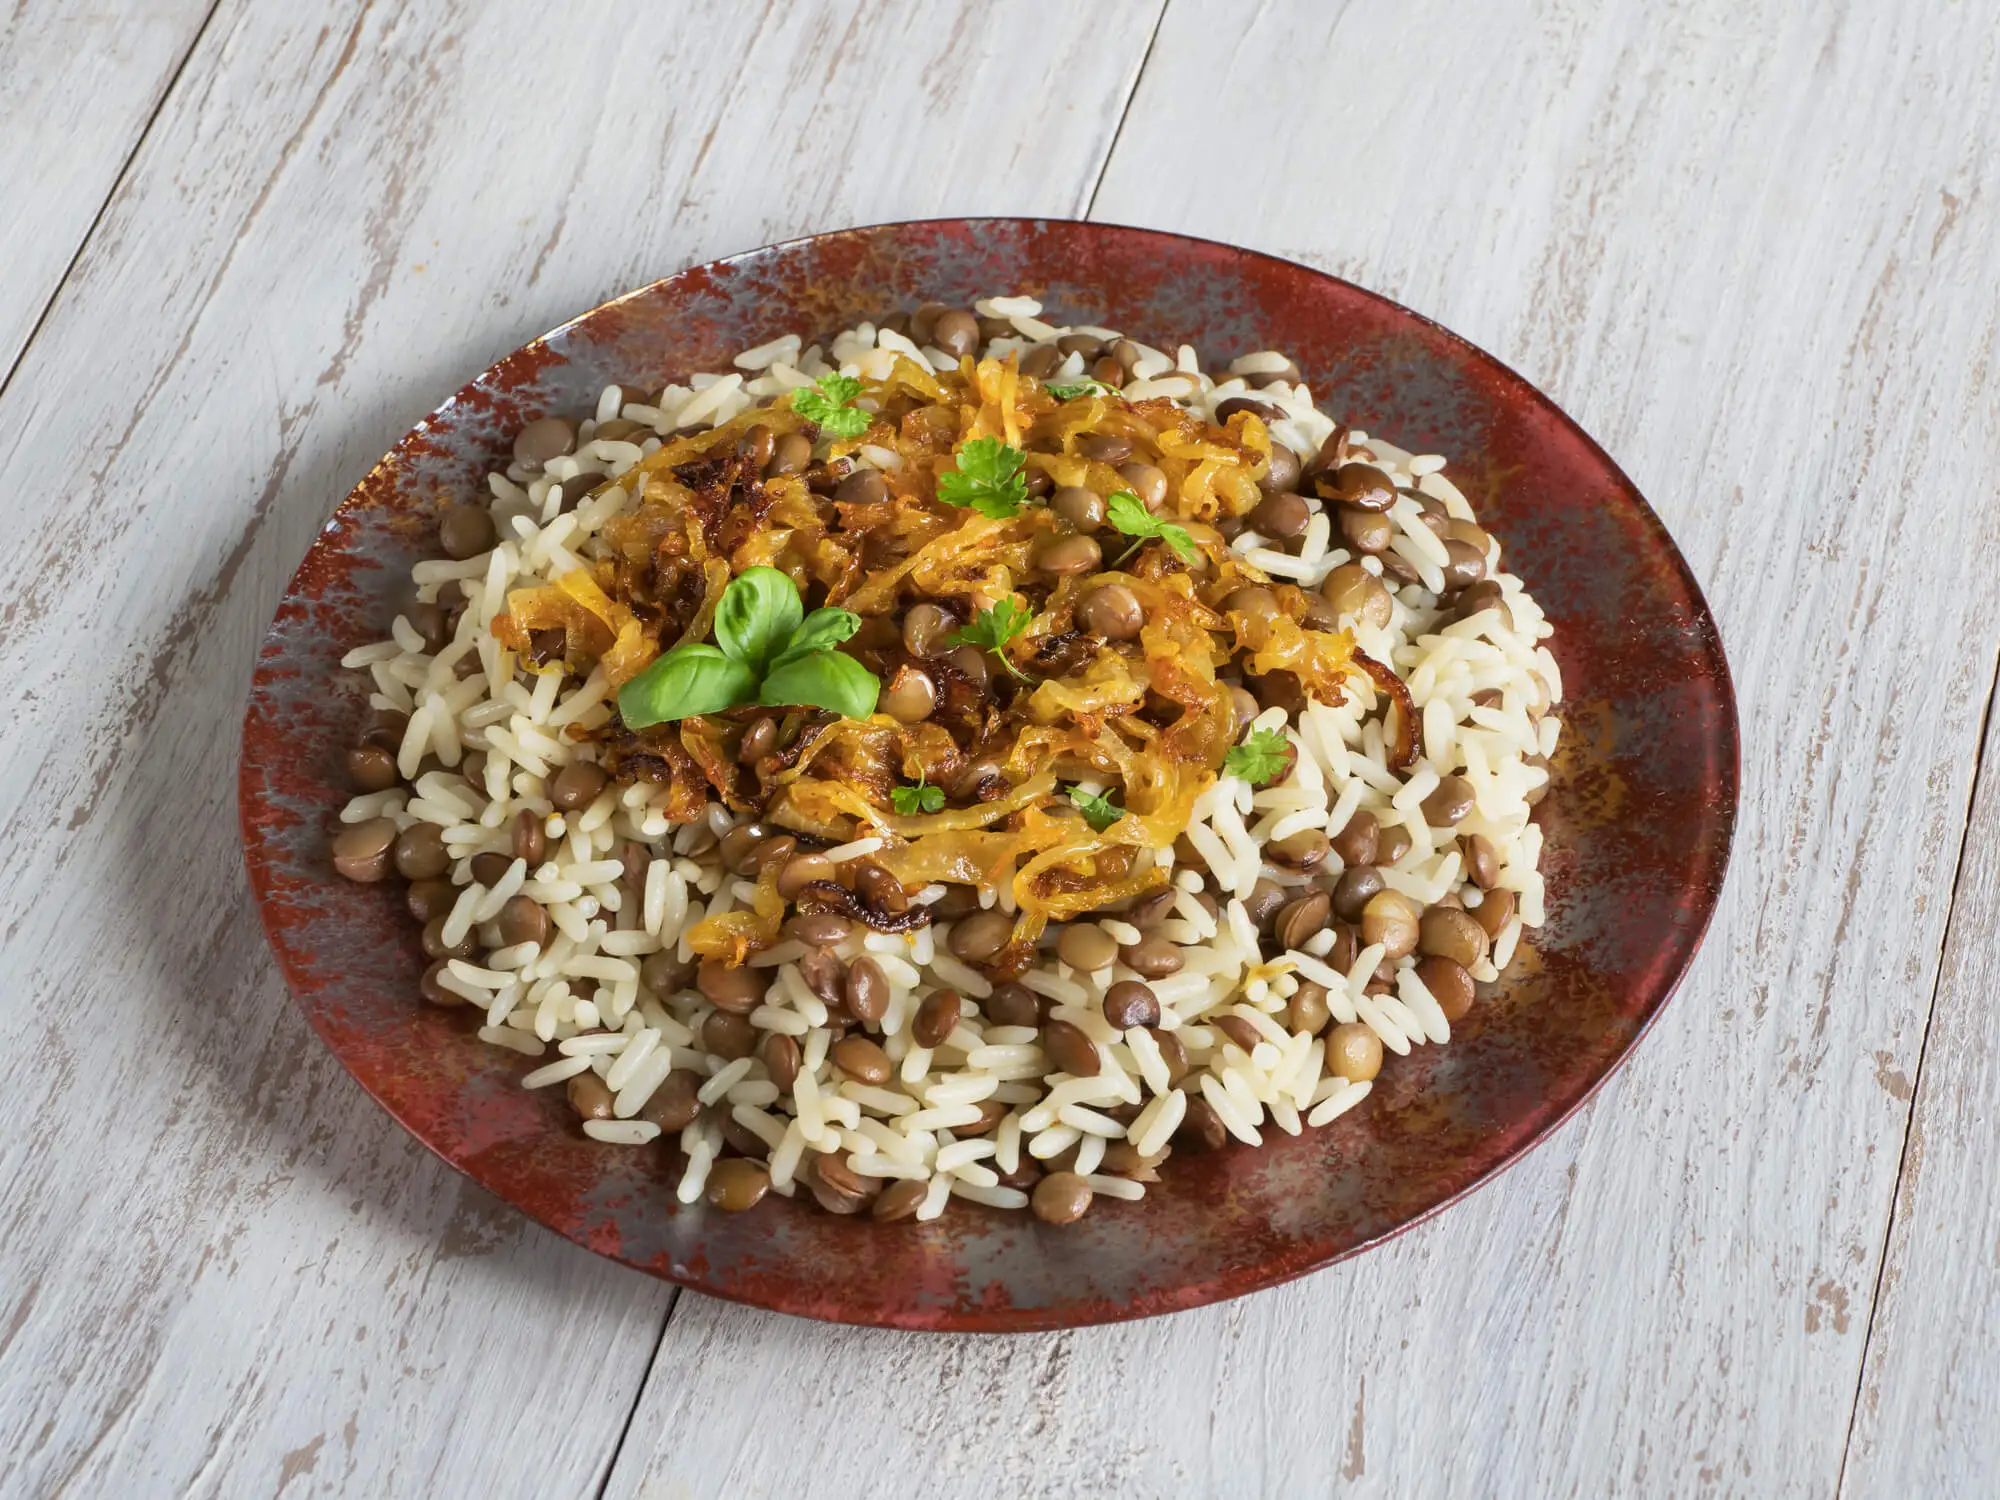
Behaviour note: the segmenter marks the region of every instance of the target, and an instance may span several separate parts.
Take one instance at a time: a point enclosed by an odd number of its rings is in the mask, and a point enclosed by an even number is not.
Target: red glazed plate
[[[1738,746],[1733,694],[1713,617],[1660,522],[1608,457],[1527,381],[1435,324],[1353,285],[1266,255],[1169,234],[1074,222],[949,219],[818,235],[691,269],[601,307],[500,361],[424,420],[344,500],[298,570],[263,645],[245,718],[240,797],[245,855],[267,932],[299,1005],[342,1063],[414,1136],[488,1189],[576,1243],[694,1289],[777,1310],[838,1321],[929,1329],[1025,1331],[1184,1310],[1272,1285],[1377,1244],[1488,1178],[1552,1130],[1616,1068],[1664,1004],[1696,951],[1722,884],[1737,800]],[[1060,321],[1103,322],[1164,348],[1190,341],[1208,365],[1257,348],[1280,347],[1300,363],[1322,410],[1417,452],[1439,452],[1555,626],[1567,729],[1541,809],[1550,920],[1446,1045],[1389,1061],[1369,1102],[1322,1131],[1172,1162],[1141,1203],[1112,1203],[1062,1229],[959,1202],[934,1224],[881,1226],[772,1197],[745,1215],[676,1205],[671,1154],[588,1142],[555,1091],[520,1090],[526,1060],[478,1044],[465,1017],[416,1003],[423,957],[396,890],[339,880],[326,857],[327,829],[348,794],[340,763],[366,708],[366,676],[338,668],[345,651],[384,635],[449,498],[481,494],[521,423],[545,412],[586,412],[611,381],[660,386],[790,330],[821,338],[883,310],[1004,293],[1038,295]]]

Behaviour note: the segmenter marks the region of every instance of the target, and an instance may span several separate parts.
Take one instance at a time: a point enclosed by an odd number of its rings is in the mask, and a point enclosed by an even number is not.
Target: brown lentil
[[[873,1218],[880,1222],[894,1222],[912,1218],[928,1194],[928,1182],[905,1179],[891,1182],[874,1201],[870,1211]]]
[[[440,516],[438,532],[440,549],[453,560],[465,560],[490,550],[496,541],[496,531],[490,514],[483,506],[456,504],[446,507]]]
[[[1359,865],[1347,868],[1337,880],[1332,893],[1332,904],[1336,915],[1349,922],[1358,922],[1368,902],[1385,888],[1379,869],[1371,865]]]
[[[1221,1149],[1228,1141],[1227,1129],[1206,1100],[1191,1094],[1182,1122],[1175,1132],[1173,1138],[1175,1142],[1195,1152],[1209,1152]]]
[[[920,1005],[911,1023],[911,1037],[920,1047],[935,1048],[943,1044],[959,1024],[962,1008],[961,998],[955,990],[941,988],[928,996]]]
[[[470,959],[476,951],[477,946],[474,934],[468,930],[456,943],[447,945],[444,941],[442,932],[446,917],[438,915],[426,923],[421,933],[421,945],[426,956],[432,959],[454,958],[464,960]]]
[[[757,1031],[744,1016],[717,1008],[703,1020],[700,1033],[702,1046],[707,1051],[732,1061],[748,1056],[756,1044]]]
[[[1266,494],[1296,490],[1302,477],[1302,465],[1297,455],[1282,443],[1274,442],[1271,449],[1267,474],[1258,482],[1261,490]]]
[[[1009,982],[997,986],[983,1004],[984,1017],[993,1025],[1022,1027],[1039,1027],[1044,1019],[1042,1003],[1035,993],[1019,983]]]
[[[547,947],[551,922],[547,910],[531,898],[524,895],[516,895],[507,901],[498,915],[497,924],[502,944],[508,946],[531,942]]]
[[[845,1073],[860,1082],[872,1085],[886,1083],[893,1074],[894,1065],[879,1045],[865,1036],[854,1034],[842,1038],[831,1047],[830,1055],[834,1063]]]
[[[1350,1082],[1365,1082],[1377,1077],[1382,1063],[1382,1044],[1374,1032],[1361,1022],[1349,1022],[1337,1026],[1328,1034],[1325,1061],[1327,1069]]]
[[[697,1093],[704,1079],[689,1069],[676,1069],[670,1073],[639,1110],[638,1118],[654,1123],[666,1134],[676,1134],[697,1120],[701,1108]]]
[[[332,858],[336,870],[347,879],[363,883],[377,882],[389,875],[393,862],[393,850],[398,838],[397,826],[392,819],[384,817],[344,826],[332,842]]]
[[[539,468],[555,458],[571,452],[576,439],[576,429],[565,418],[552,416],[529,422],[518,433],[513,445],[513,454],[516,461],[526,466]]]
[[[350,748],[346,753],[346,765],[350,781],[358,791],[365,793],[384,791],[398,784],[399,778],[396,755],[380,745],[364,744]]]
[[[582,1120],[607,1120],[613,1117],[614,1096],[601,1078],[593,1072],[585,1071],[571,1078],[567,1086],[567,1100]]]
[[[1048,1020],[1042,1028],[1042,1045],[1045,1052],[1058,1070],[1076,1077],[1095,1077],[1101,1072],[1102,1058],[1086,1033],[1072,1023],[1059,1020]]]
[[[980,329],[978,320],[970,313],[955,308],[937,316],[932,327],[931,344],[956,359],[972,354],[978,349],[980,342]]]
[[[1121,946],[1120,955],[1124,963],[1144,979],[1164,978],[1179,972],[1184,965],[1184,957],[1179,946],[1164,937],[1144,935],[1139,943]]]
[[[1075,617],[1079,628],[1112,641],[1128,640],[1138,636],[1145,623],[1145,611],[1137,595],[1122,583],[1108,582],[1089,589],[1075,605]]]
[[[437,825],[419,821],[404,830],[396,838],[393,857],[397,872],[410,880],[429,879],[441,876],[449,866],[450,861],[442,840],[442,831]]]
[[[1120,1032],[1136,1027],[1156,1027],[1161,1019],[1160,1005],[1152,989],[1142,982],[1126,980],[1115,983],[1108,988],[1103,1000],[1103,1011],[1107,1022]]]
[[[753,968],[746,964],[731,968],[718,959],[702,959],[696,975],[696,986],[704,997],[718,1009],[745,1015],[762,1002],[770,982],[768,970]]]
[[[1496,888],[1487,891],[1480,905],[1472,910],[1473,917],[1487,934],[1490,941],[1497,941],[1515,914],[1516,898],[1514,891],[1503,888]]]
[[[1011,941],[1014,923],[1012,915],[996,909],[978,912],[963,919],[954,925],[947,940],[947,946],[952,955],[967,963],[983,963],[997,956]]]
[[[1473,834],[1462,840],[1465,866],[1473,882],[1482,890],[1491,891],[1497,883],[1503,867],[1497,848],[1484,834]]]
[[[1295,493],[1281,490],[1268,493],[1248,515],[1250,528],[1265,536],[1286,542],[1295,541],[1304,536],[1309,524],[1311,512],[1305,500]]]
[[[1272,863],[1289,870],[1309,875],[1320,869],[1325,864],[1332,846],[1322,830],[1310,828],[1269,844],[1264,849],[1264,856]]]
[[[1395,532],[1394,522],[1381,513],[1339,505],[1336,509],[1339,530],[1346,543],[1359,553],[1381,556],[1386,553]],[[1391,565],[1385,557],[1385,570]]]
[[[1456,1023],[1470,1010],[1475,998],[1474,982],[1466,968],[1449,957],[1434,955],[1423,958],[1416,967],[1416,975],[1437,1001],[1448,1022]]]
[[[1264,1038],[1255,1026],[1243,1017],[1231,1014],[1224,1014],[1205,1017],[1207,1024],[1227,1038],[1248,1055]]]
[[[565,765],[557,774],[550,785],[548,794],[552,804],[558,811],[569,812],[588,807],[602,792],[607,782],[606,774],[593,762],[577,760]]]
[[[1295,1033],[1317,1035],[1326,1027],[1330,1019],[1326,987],[1314,982],[1303,980],[1288,1002],[1286,1016],[1287,1029]]]
[[[1287,950],[1299,949],[1326,926],[1331,914],[1331,898],[1324,890],[1312,890],[1290,902],[1281,910],[1273,929],[1277,941]]]
[[[1085,432],[1075,438],[1075,451],[1085,459],[1110,465],[1120,465],[1133,456],[1134,448],[1132,440],[1120,434]]]
[[[742,1157],[721,1159],[711,1166],[703,1194],[708,1203],[727,1212],[741,1212],[753,1207],[765,1196],[771,1186],[767,1167]]]
[[[1104,523],[1106,516],[1105,502],[1092,490],[1079,486],[1064,486],[1055,490],[1050,501],[1050,508],[1080,531],[1094,530]]]
[[[420,979],[419,988],[420,997],[426,1002],[443,1007],[459,1006],[466,1003],[463,997],[441,985],[438,980],[447,967],[447,961],[442,959],[431,962]]]
[[[787,901],[794,900],[806,884],[813,882],[833,881],[837,868],[832,862],[817,854],[794,854],[783,866],[778,876],[776,886],[779,895]],[[845,919],[834,913],[821,913],[834,918],[846,926]]]
[[[890,987],[886,976],[877,961],[871,955],[863,954],[849,966],[844,985],[844,998],[846,1009],[856,1020],[871,1024],[880,1021],[885,1014],[890,994]]]
[[[1252,922],[1262,932],[1268,932],[1278,916],[1290,899],[1287,890],[1268,878],[1259,876],[1248,896],[1243,898],[1246,911]]]
[[[525,861],[531,873],[544,861],[547,841],[543,818],[530,811],[522,811],[515,817],[511,832],[511,844],[514,856]]]
[[[779,1091],[781,1096],[790,1096],[802,1063],[801,1049],[794,1038],[779,1032],[765,1032],[757,1043],[756,1056],[763,1065],[770,1081]]]
[[[470,865],[471,876],[476,883],[490,888],[498,883],[510,869],[512,861],[509,856],[495,852],[487,851],[473,856]]]
[[[1164,471],[1154,464],[1135,460],[1121,465],[1118,471],[1132,494],[1150,511],[1158,511],[1166,502],[1169,496],[1169,480]]]
[[[1078,971],[1088,973],[1109,967],[1118,958],[1119,944],[1097,924],[1087,923],[1074,923],[1064,927],[1057,941],[1057,955],[1061,962]]]
[[[1031,1197],[1032,1211],[1038,1219],[1051,1224],[1067,1224],[1083,1216],[1090,1206],[1093,1198],[1092,1189],[1082,1177],[1070,1172],[1057,1172],[1045,1177],[1034,1187]]]
[[[1373,896],[1364,907],[1361,918],[1361,940],[1366,945],[1381,944],[1385,959],[1398,959],[1414,951],[1418,940],[1418,913],[1413,903],[1398,891],[1385,889]]]
[[[1435,905],[1425,912],[1420,920],[1418,951],[1427,956],[1441,956],[1469,969],[1486,956],[1489,940],[1484,930],[1471,914],[1461,909]]]
[[[1102,562],[1102,551],[1095,539],[1086,535],[1075,534],[1056,538],[1044,545],[1035,557],[1035,566],[1045,572],[1059,576],[1068,576],[1094,571]]]
[[[1370,629],[1381,629],[1387,626],[1392,616],[1393,602],[1386,588],[1378,577],[1356,563],[1346,563],[1332,570],[1321,585],[1321,596],[1332,608],[1338,617],[1350,619]]]
[[[852,932],[852,922],[834,911],[795,914],[785,922],[784,931],[786,936],[814,948],[830,948],[845,939]]]
[[[420,923],[427,922],[433,917],[447,914],[455,904],[459,891],[448,879],[433,878],[410,883],[405,892],[405,904],[412,917]]]
[[[1379,835],[1379,824],[1374,814],[1365,809],[1358,809],[1339,833],[1331,841],[1332,850],[1341,857],[1344,867],[1374,864],[1378,853]]]
[[[1421,807],[1427,823],[1432,827],[1451,827],[1463,820],[1473,809],[1476,798],[1471,782],[1456,774],[1443,777],[1437,788],[1423,800]]]

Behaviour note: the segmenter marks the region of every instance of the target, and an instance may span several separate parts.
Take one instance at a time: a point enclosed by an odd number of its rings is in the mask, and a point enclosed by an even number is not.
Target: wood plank
[[[1727,898],[1686,988],[1620,1078],[1546,1147],[1465,1203],[1358,1262],[1255,1299],[1138,1326],[1025,1339],[913,1339],[808,1326],[683,1298],[608,1494],[760,1493],[813,1473],[823,1493],[1066,1493],[1826,1495],[1836,1482],[1941,934],[1984,698],[2000,637],[1988,595],[1939,582],[1989,576],[2000,551],[1984,500],[2000,447],[1992,383],[2000,254],[1996,37],[1972,7],[1686,1],[1654,7],[1578,7],[1541,0],[1472,8],[1437,0],[1231,5],[1172,0],[1094,208],[1097,216],[1243,241],[1358,279],[1441,319],[1538,380],[1617,456],[1668,521],[1720,615],[1744,709],[1744,811]],[[1937,1492],[1971,1492],[1976,1452],[1939,1460]],[[1995,1365],[1974,1327],[1961,1347],[1988,1374],[1953,1399],[1968,1418]]]
[[[298,1021],[253,921],[236,848],[231,756],[254,646],[289,573],[331,506],[396,436],[483,363],[602,296],[710,256],[828,225],[938,213],[967,197],[992,210],[1063,214],[1088,201],[1158,5],[996,12],[978,3],[745,7],[722,0],[685,4],[667,28],[608,3],[560,28],[530,0],[338,8],[225,1],[0,407],[0,478],[23,542],[0,561],[0,663],[11,685],[0,787],[0,940],[7,974],[0,1014],[18,1041],[8,1076],[16,1128],[0,1140],[0,1489],[10,1493],[590,1493],[609,1460],[661,1326],[670,1291],[530,1227],[430,1159],[356,1090]]]
[[[1968,1483],[2000,1476],[2000,1438],[1991,1419],[2000,1401],[2000,1305],[1992,1294],[1996,1265],[2000,1263],[2000,1191],[1991,1168],[1993,1102],[2000,1097],[2000,1009],[1993,1004],[2000,966],[1991,936],[2000,920],[2000,763],[1992,755],[1994,724],[1989,708],[1987,744],[1954,897],[1943,966],[1924,1047],[1878,1301],[1875,1306],[1841,1495],[1845,1499],[1974,1492]],[[1885,1057],[1878,1062],[1894,1087],[1910,1087]]]
[[[0,22],[0,180],[0,265],[8,269],[0,284],[0,385],[14,363],[98,214],[209,12],[214,0],[150,0],[142,5],[113,6],[98,0],[51,0],[13,6]]]

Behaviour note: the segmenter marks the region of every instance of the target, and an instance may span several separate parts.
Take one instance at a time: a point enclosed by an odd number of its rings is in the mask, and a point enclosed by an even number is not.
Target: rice
[[[1454,905],[1495,926],[1470,978],[1496,980],[1549,906],[1532,809],[1560,743],[1562,682],[1546,617],[1485,536],[1483,568],[1493,595],[1461,617],[1441,606],[1457,539],[1482,550],[1472,508],[1436,454],[1414,455],[1368,432],[1348,433],[1349,457],[1378,467],[1396,487],[1385,550],[1362,555],[1315,496],[1292,542],[1245,527],[1229,544],[1236,557],[1310,592],[1357,569],[1388,592],[1386,618],[1353,621],[1358,644],[1402,678],[1415,711],[1413,764],[1390,766],[1380,690],[1357,676],[1345,702],[1263,708],[1254,726],[1283,733],[1297,756],[1290,776],[1263,788],[1226,774],[1200,793],[1181,846],[1152,856],[1169,874],[1167,907],[1143,927],[1122,909],[1090,916],[1120,956],[1085,974],[1044,956],[1018,982],[1089,1044],[1094,1073],[1062,1073],[1041,1029],[996,1020],[996,982],[948,950],[951,923],[846,939],[834,958],[873,957],[888,990],[876,1036],[890,1071],[862,1080],[839,1065],[828,1003],[808,981],[809,949],[790,940],[751,956],[751,971],[769,978],[762,1000],[722,1020],[698,987],[654,984],[692,956],[687,936],[703,919],[753,904],[757,889],[720,868],[715,842],[739,821],[715,801],[691,824],[670,823],[667,796],[642,782],[603,785],[560,811],[550,793],[566,770],[597,757],[587,736],[614,716],[606,672],[527,674],[490,630],[512,590],[552,583],[600,555],[602,528],[634,500],[619,478],[678,430],[719,423],[838,369],[880,379],[898,357],[952,370],[955,360],[911,335],[862,323],[821,348],[787,332],[735,357],[733,367],[639,399],[637,387],[606,386],[570,453],[489,476],[495,544],[477,557],[420,561],[412,571],[420,605],[466,605],[451,638],[433,653],[414,611],[393,618],[387,638],[346,652],[342,666],[368,676],[371,706],[407,716],[389,750],[402,784],[352,798],[339,823],[436,829],[451,888],[437,936],[458,952],[426,974],[426,996],[479,1007],[481,1041],[537,1061],[520,1080],[530,1090],[601,1083],[613,1117],[582,1120],[584,1134],[607,1145],[650,1146],[663,1132],[646,1114],[679,1070],[704,1112],[668,1145],[685,1157],[674,1195],[695,1203],[724,1147],[723,1119],[739,1145],[762,1143],[772,1190],[794,1196],[810,1152],[836,1152],[860,1178],[925,1184],[913,1216],[933,1220],[953,1198],[1015,1212],[1031,1199],[1009,1181],[1033,1164],[1076,1172],[1096,1197],[1136,1201],[1146,1187],[1108,1163],[1158,1159],[1200,1116],[1242,1143],[1326,1126],[1370,1097],[1372,1081],[1346,1075],[1332,1034],[1293,1028],[1302,985],[1322,989],[1330,1026],[1360,1027],[1391,1057],[1450,1042],[1449,990],[1434,990],[1420,955],[1383,946],[1348,944],[1329,926],[1270,958],[1248,904],[1273,883],[1286,901],[1345,869],[1336,848],[1316,878],[1266,860],[1272,843],[1341,835],[1365,815],[1408,847],[1379,866],[1384,887],[1424,906]],[[1221,402],[1246,395],[1267,405],[1271,437],[1308,459],[1336,432],[1278,350],[1247,353],[1211,378],[1188,347],[1136,346],[1121,393],[1129,400],[1172,398],[1212,421]],[[1141,978],[1126,957],[1154,939],[1176,946],[1179,969],[1150,977],[1158,1025],[1113,1027],[1103,1013],[1110,987]],[[1033,297],[992,297],[975,310],[1014,329],[994,347],[1027,355],[1072,332],[1112,342],[1115,330],[1056,324]],[[959,1021],[936,1046],[919,1046],[911,1032],[926,999],[947,988],[960,996]],[[850,840],[818,851],[834,867],[863,861],[890,845],[890,829],[862,822]],[[1471,788],[1463,821],[1434,830],[1426,807],[1448,782]],[[1015,893],[1007,884],[977,888],[979,910],[1013,913]],[[732,1027],[757,1041],[747,1054],[717,1055],[706,1044]],[[1084,379],[1086,359],[1049,353],[1050,378]],[[548,917],[524,938],[509,927],[524,898]],[[857,461],[891,471],[904,462],[892,449],[860,446]],[[541,847],[517,858],[523,820],[540,830]],[[910,896],[923,909],[950,896],[941,882]],[[787,1083],[772,1075],[780,1054],[797,1069]]]

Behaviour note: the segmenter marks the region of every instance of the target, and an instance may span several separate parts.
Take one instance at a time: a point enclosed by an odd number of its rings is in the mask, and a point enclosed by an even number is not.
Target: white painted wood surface
[[[220,3],[160,107],[86,110],[72,150],[28,177],[27,198],[76,210],[74,174],[100,164],[69,249],[0,295],[0,322],[50,309],[0,397],[0,482],[27,541],[0,561],[0,667],[17,686],[0,782],[0,1014],[17,1037],[0,1159],[0,1494],[155,1494],[1792,1495],[1978,1494],[1994,1474],[1996,1199],[1984,1168],[1997,1056],[1987,952],[2000,865],[2000,803],[1984,790],[1955,910],[1949,900],[2000,639],[1994,607],[2000,33],[1983,5],[1694,0],[1651,6],[1265,3],[753,5],[682,3],[668,24],[607,5],[559,24],[534,4]],[[332,1064],[286,1004],[241,887],[230,771],[241,686],[269,608],[327,507],[438,394],[544,325],[681,264],[819,227],[943,212],[1082,213],[1233,239],[1344,273],[1441,319],[1540,382],[1618,457],[1667,520],[1720,615],[1744,707],[1744,813],[1726,901],[1688,985],[1621,1076],[1547,1146],[1456,1209],[1363,1259],[1256,1298],[1140,1325],[992,1341],[832,1329],[672,1293],[529,1227],[418,1151]],[[174,11],[123,76],[164,86],[200,19]],[[0,169],[18,170],[23,93],[0,65]]]
[[[211,8],[212,0],[148,0],[136,5],[110,5],[101,0],[21,0],[0,17],[0,269],[0,383],[18,355],[111,191],[141,134]]]
[[[23,541],[0,561],[0,667],[13,687],[3,740],[0,1013],[14,1038],[0,1161],[0,1495],[592,1495],[608,1471],[672,1299],[671,1289],[585,1253],[518,1219],[416,1148],[328,1058],[286,999],[249,904],[236,845],[233,757],[245,675],[284,582],[329,508],[396,436],[471,372],[572,312],[684,264],[822,226],[971,207],[1077,213],[1104,160],[1158,7],[1045,8],[1032,36],[983,6],[910,5],[857,22],[844,6],[684,5],[678,64],[627,6],[602,5],[568,34],[533,3],[351,7],[224,0],[0,404],[0,481]]]

